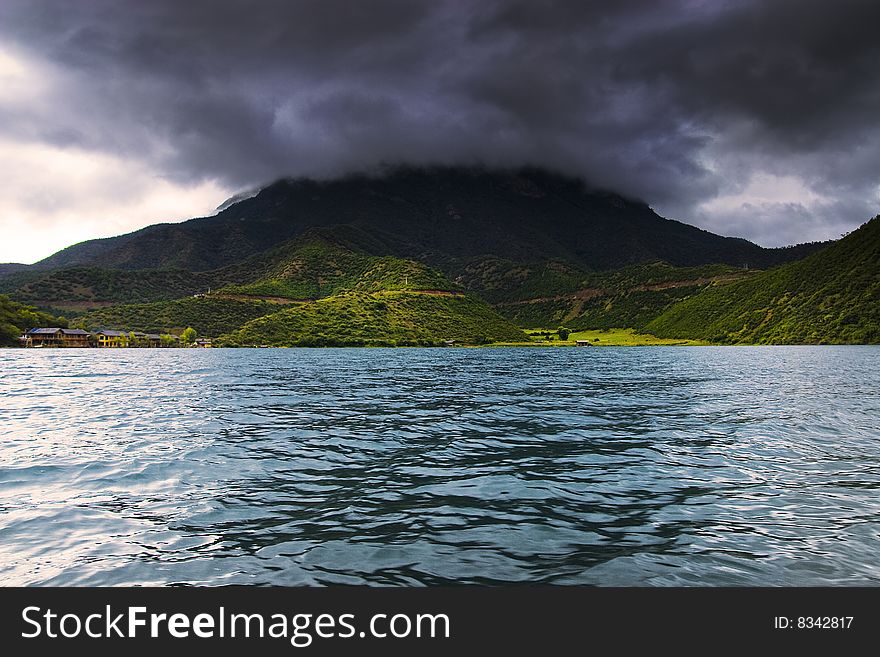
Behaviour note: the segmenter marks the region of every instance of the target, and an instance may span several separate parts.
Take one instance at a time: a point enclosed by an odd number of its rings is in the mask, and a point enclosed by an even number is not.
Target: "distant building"
[[[147,347],[154,348],[179,346],[180,340],[179,336],[169,335],[164,336],[156,333],[130,332],[118,330],[102,330],[92,333],[79,329],[65,329],[54,327],[47,328],[32,328],[19,337],[21,347],[114,347],[118,348],[129,347]],[[198,341],[198,346],[207,347],[212,346],[210,340],[203,339]]]
[[[588,340],[576,340],[576,346],[592,346],[592,343]]]
[[[211,340],[200,338],[195,341],[194,346],[201,348],[211,348],[212,344]]]
[[[79,329],[68,329],[53,327],[47,328],[33,328],[26,332],[20,339],[24,347],[90,347],[90,334],[86,331]]]
[[[132,340],[128,346],[139,347],[149,347],[153,348],[162,346],[161,336],[158,334],[135,331],[130,334]]]
[[[130,338],[129,334],[123,331],[113,330],[102,330],[92,334],[98,347],[128,347]]]

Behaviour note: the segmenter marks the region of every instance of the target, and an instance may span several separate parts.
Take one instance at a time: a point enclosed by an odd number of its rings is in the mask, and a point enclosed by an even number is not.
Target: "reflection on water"
[[[869,347],[655,348],[612,349],[86,350],[0,350],[0,580],[4,584],[100,585],[121,584],[304,584],[363,583],[389,585],[532,582],[613,585],[750,585],[877,584],[880,580],[880,349]]]

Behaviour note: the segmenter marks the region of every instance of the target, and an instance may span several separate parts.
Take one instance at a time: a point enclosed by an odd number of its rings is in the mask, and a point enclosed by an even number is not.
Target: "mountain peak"
[[[644,203],[608,191],[592,189],[582,180],[536,167],[509,168],[397,165],[330,179],[287,178],[229,198],[215,215],[177,224],[155,225],[127,235],[79,244],[38,263],[40,267],[95,266],[129,269],[177,267],[201,272],[226,266],[274,247],[309,230],[318,228],[345,233],[348,245],[378,254],[420,259],[451,274],[471,259],[490,256],[519,261],[561,260],[590,271],[659,260],[682,266],[722,263],[760,267],[790,259],[795,254],[764,249],[745,240],[722,237],[682,223],[663,219]]]

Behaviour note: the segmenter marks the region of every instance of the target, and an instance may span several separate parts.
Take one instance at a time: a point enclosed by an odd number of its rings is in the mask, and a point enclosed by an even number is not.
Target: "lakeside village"
[[[19,339],[21,346],[29,348],[54,348],[65,347],[88,348],[173,348],[184,347],[208,348],[213,345],[209,339],[195,339],[195,332],[190,329],[184,331],[181,335],[146,333],[136,331],[104,330],[91,332],[80,329],[47,327],[28,329]]]

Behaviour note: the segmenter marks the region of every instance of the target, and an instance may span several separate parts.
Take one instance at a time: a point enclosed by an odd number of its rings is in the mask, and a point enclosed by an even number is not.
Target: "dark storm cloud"
[[[672,0],[603,2],[521,1],[211,1],[91,2],[4,0],[0,7],[0,42],[50,65],[53,92],[38,106],[0,107],[4,134],[142,159],[177,183],[214,179],[233,189],[251,186],[285,175],[326,175],[395,161],[548,165],[644,200],[668,214],[728,234],[741,234],[769,244],[828,237],[866,220],[880,208],[880,39],[880,4],[871,2],[791,0],[736,2]],[[810,198],[748,197],[757,172],[800,184]]]

